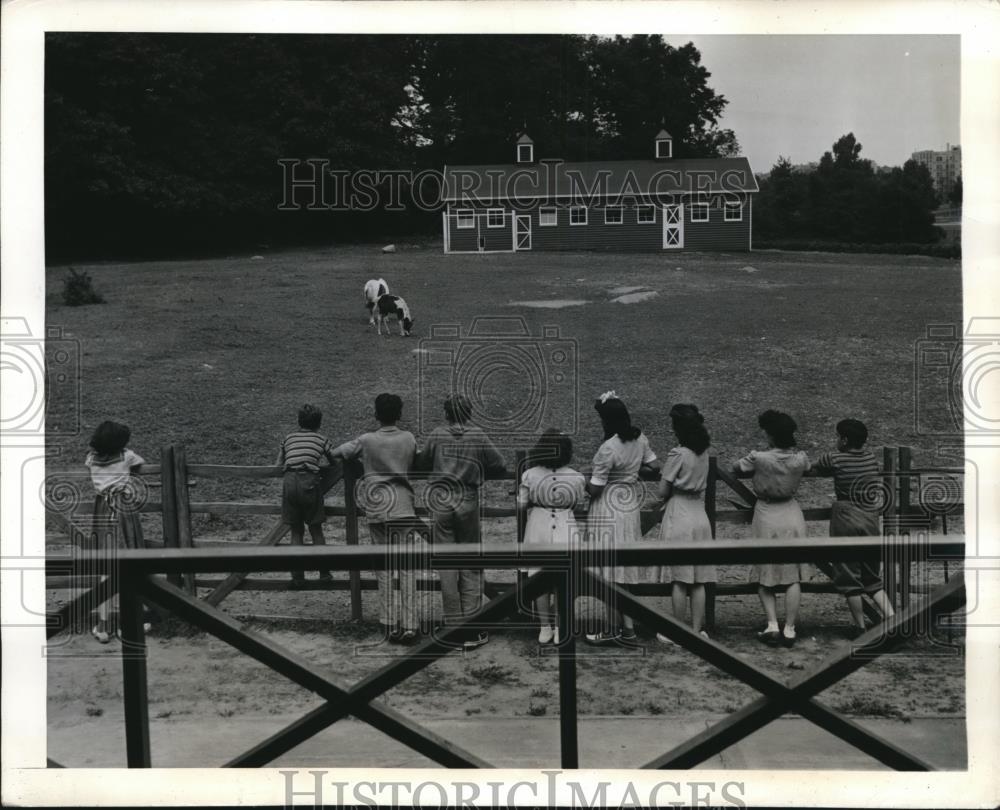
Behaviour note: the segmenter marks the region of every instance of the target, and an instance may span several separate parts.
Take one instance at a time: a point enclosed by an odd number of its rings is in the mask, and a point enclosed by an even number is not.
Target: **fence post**
[[[162,526],[164,548],[179,548],[177,509],[177,492],[174,461],[175,455],[173,446],[167,446],[161,449],[161,480]],[[168,574],[167,579],[171,584],[180,587],[182,579],[180,574]]]
[[[716,539],[716,494],[718,458],[712,454],[709,458],[709,466],[705,494],[705,509],[710,523],[712,539]],[[712,582],[705,585],[705,621],[706,629],[710,631],[715,629],[715,610],[716,584]]]
[[[910,537],[910,529],[913,525],[911,519],[911,506],[910,475],[912,456],[911,448],[902,446],[897,449],[898,455],[898,495],[899,533]],[[900,606],[905,609],[909,605],[911,580],[912,554],[908,548],[903,548],[899,557],[899,572],[898,577],[900,593]]]
[[[174,448],[173,455],[174,484],[176,499],[176,510],[177,534],[178,548],[189,549],[193,547],[191,522],[190,499],[186,455],[186,449],[182,445]],[[182,575],[185,590],[192,595],[196,594],[194,581],[195,573],[187,573]]]
[[[898,497],[894,448],[883,447],[883,474],[884,490],[887,503],[887,507],[883,513],[883,533],[886,538],[898,536]],[[895,553],[890,551],[890,546],[886,545],[883,549],[883,572],[885,589],[891,604],[895,608],[897,604],[896,594],[897,580],[895,567],[896,563]]]
[[[527,456],[526,451],[516,450],[515,457],[514,480],[512,494],[514,499],[515,507],[516,535],[516,541],[519,546],[524,542],[524,536],[526,520],[526,510],[522,511],[519,506],[517,499],[519,484],[525,467]],[[521,569],[516,569],[515,574],[516,587],[521,589],[526,578],[525,572]],[[530,615],[531,611],[527,605],[523,605],[519,604],[520,612],[525,615]]]
[[[358,479],[358,467],[356,461],[344,460],[343,471],[346,527],[345,538],[347,546],[358,545],[359,541],[358,520],[358,512],[355,497],[355,485]],[[354,569],[349,572],[351,608],[351,620],[361,620],[362,614],[361,571]]]
[[[143,601],[133,579],[134,574],[125,567],[120,578],[120,608],[121,652],[123,668],[122,680],[126,746],[127,768],[151,768],[148,710],[147,675],[143,607]]]

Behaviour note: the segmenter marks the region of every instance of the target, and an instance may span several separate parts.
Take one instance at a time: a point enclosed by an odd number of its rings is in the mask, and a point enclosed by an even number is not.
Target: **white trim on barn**
[[[624,207],[620,205],[614,205],[604,207],[604,225],[624,225]],[[617,212],[617,221],[608,219],[608,212]]]
[[[491,229],[506,228],[506,213],[504,208],[489,208],[486,213],[487,215],[487,227]],[[494,216],[499,214],[500,218],[499,224],[494,222]]]
[[[702,223],[710,221],[710,212],[709,203],[705,202],[694,202],[689,203],[690,209],[690,218],[691,222],[698,222]]]
[[[475,229],[476,225],[476,212],[472,209],[455,209],[454,213],[456,222],[456,229],[462,230]],[[467,225],[462,223],[467,221]]]
[[[588,224],[589,214],[589,206],[570,206],[570,217],[569,222],[570,226],[585,226]],[[583,221],[574,221],[574,214],[578,214],[579,210],[583,212]]]
[[[644,204],[635,205],[636,212],[637,224],[656,224],[656,206]],[[649,214],[648,218],[644,219],[642,213],[644,210]]]
[[[724,222],[741,222],[743,219],[743,208],[741,202],[725,201],[724,204]],[[730,212],[734,210],[734,208],[738,216],[731,216]]]

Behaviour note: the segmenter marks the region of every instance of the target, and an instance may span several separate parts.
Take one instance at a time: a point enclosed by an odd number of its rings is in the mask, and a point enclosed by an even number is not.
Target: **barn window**
[[[545,227],[556,226],[558,223],[558,219],[557,208],[553,207],[545,207],[539,209],[539,225]]]
[[[724,221],[729,222],[735,222],[742,221],[742,206],[740,202],[731,202],[727,201],[725,204],[724,215]]]
[[[655,207],[652,205],[641,205],[636,207],[637,215],[637,220],[638,224],[654,224],[656,220],[655,213]]]
[[[527,144],[520,144],[517,146],[518,160],[519,163],[533,163],[533,145],[529,143]]]
[[[690,203],[691,222],[709,222],[709,204],[705,202]]]
[[[656,158],[660,159],[672,157],[672,141],[665,139],[656,140]]]
[[[623,210],[622,206],[607,206],[604,210],[604,221],[606,225],[617,225],[623,223]]]
[[[458,229],[473,229],[475,226],[475,213],[471,210],[466,209],[456,211],[456,220]]]
[[[489,228],[501,228],[505,226],[505,213],[503,208],[492,208],[487,210],[487,224]]]
[[[586,225],[588,221],[588,209],[584,206],[575,206],[570,208],[570,225]]]

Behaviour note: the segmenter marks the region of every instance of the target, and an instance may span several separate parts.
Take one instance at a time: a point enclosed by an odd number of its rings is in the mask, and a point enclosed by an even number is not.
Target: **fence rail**
[[[160,479],[161,501],[142,504],[141,512],[161,514],[164,548],[193,548],[198,545],[191,528],[193,514],[281,516],[279,502],[265,503],[191,500],[195,478],[262,480],[279,478],[284,474],[281,466],[246,466],[188,462],[183,446],[169,446],[161,449],[161,463],[142,466],[140,476]],[[962,513],[961,500],[947,505],[948,509],[930,509],[922,498],[921,482],[924,476],[960,477],[965,471],[957,467],[913,468],[910,447],[883,448],[883,491],[888,505],[883,514],[885,533],[892,534],[929,530],[938,523],[947,534],[949,514]],[[710,460],[705,506],[714,538],[719,525],[745,525],[752,522],[755,494],[741,482],[751,474],[729,472],[712,456]],[[360,543],[360,521],[366,515],[355,499],[355,485],[364,473],[358,463],[347,463],[331,470],[324,481],[328,492],[343,480],[343,504],[325,505],[325,515],[345,519],[345,544],[354,547]],[[235,571],[222,580],[197,580],[191,575],[172,574],[172,581],[194,594],[200,585],[213,588],[205,600],[218,606],[234,589],[271,590],[285,586]],[[891,598],[905,606],[910,600],[913,561],[904,550],[897,557],[887,558],[886,585]],[[351,618],[362,618],[362,593],[375,588],[374,580],[363,579],[359,569],[350,570],[348,586],[340,580],[314,588],[350,590]],[[715,622],[715,595],[751,594],[755,588],[745,583],[720,583],[706,588],[706,625],[711,629]],[[290,529],[279,520],[255,544],[266,548],[278,545]],[[56,515],[75,544],[86,545],[88,532],[61,513]],[[519,514],[515,505],[508,506],[482,505],[482,517],[490,519],[513,518]],[[671,584],[648,583],[628,587],[634,593],[644,595],[669,595]],[[663,507],[642,509],[641,528],[644,534],[660,521]],[[806,521],[829,520],[830,507],[802,509]],[[731,500],[736,509],[718,509],[720,484],[739,500]],[[524,465],[524,453],[518,453],[516,466],[497,480],[515,482]],[[486,595],[501,593],[514,587],[509,583],[486,581]],[[835,593],[832,582],[807,583],[809,591]],[[523,541],[523,521],[518,521],[516,541]],[[63,576],[52,585],[72,585],[72,580]],[[588,513],[580,508],[576,515],[582,522]],[[866,612],[874,617],[874,607],[866,601]],[[826,477],[810,470],[805,478]],[[417,508],[418,516],[427,517],[426,508]]]
[[[232,767],[262,767],[345,716],[352,715],[446,767],[491,767],[490,763],[413,722],[376,699],[453,649],[460,640],[517,612],[517,605],[554,590],[559,604],[560,751],[562,768],[579,768],[574,601],[582,593],[602,592],[622,610],[706,661],[759,691],[762,696],[679,746],[645,763],[646,768],[692,768],[791,710],[896,770],[931,770],[933,766],[834,711],[815,697],[823,690],[912,637],[940,615],[956,611],[966,603],[961,574],[835,653],[818,666],[787,684],[674,619],[643,605],[634,595],[594,575],[595,553],[588,546],[496,545],[449,545],[428,550],[404,546],[331,546],[97,551],[46,561],[47,573],[79,575],[117,572],[120,585],[126,750],[128,767],[151,767],[143,603],[149,601],[214,635],[327,701],[225,764]],[[238,621],[168,581],[162,574],[190,577],[203,572],[285,571],[297,567],[339,570],[382,569],[392,567],[513,568],[529,565],[540,570],[459,623],[450,625],[355,684],[347,686],[304,658],[243,627]],[[907,550],[913,559],[963,559],[965,545],[963,536],[919,536],[893,539],[853,538],[743,542],[625,543],[615,548],[613,563],[622,565],[822,561],[849,560],[883,549]],[[95,587],[49,617],[48,636],[59,634],[75,610],[88,610],[111,595],[113,578],[105,575]]]

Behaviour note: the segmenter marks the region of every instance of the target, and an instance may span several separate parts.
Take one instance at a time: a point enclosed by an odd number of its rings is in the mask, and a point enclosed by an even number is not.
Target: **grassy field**
[[[372,427],[372,400],[381,391],[394,391],[405,399],[404,426],[420,436],[439,421],[441,390],[436,386],[421,404],[421,351],[435,326],[457,324],[467,330],[475,317],[522,317],[533,336],[554,325],[578,358],[574,379],[551,391],[544,420],[575,433],[576,464],[587,465],[601,438],[592,399],[611,387],[621,395],[661,456],[672,446],[667,413],[673,402],[695,402],[703,410],[720,460],[727,462],[762,445],[755,415],[768,406],[789,411],[800,424],[799,445],[812,456],[833,446],[835,422],[849,415],[867,422],[874,446],[911,445],[916,464],[936,461],[934,440],[914,427],[914,350],[929,325],[961,321],[961,270],[958,262],[917,257],[782,253],[605,255],[589,254],[443,256],[438,248],[413,246],[387,256],[372,246],[206,260],[85,266],[107,304],[69,309],[58,301],[65,266],[48,269],[48,323],[80,343],[82,364],[81,433],[50,440],[54,468],[80,468],[92,427],[109,417],[132,426],[132,447],[154,463],[162,445],[184,444],[190,461],[243,464],[272,464],[281,437],[294,426],[297,406],[310,400],[324,409],[323,431],[339,442]],[[420,714],[444,712],[520,714],[557,708],[554,662],[541,660],[526,636],[493,642],[479,657],[444,661],[391,693],[396,706]],[[752,694],[683,653],[658,650],[634,660],[590,658],[581,670],[581,712],[647,714],[722,711]],[[964,712],[961,658],[917,656],[915,665],[903,659],[866,668],[830,692],[836,704],[861,713],[897,716]],[[721,642],[782,676],[819,662],[844,637],[830,626],[847,621],[842,599],[814,596],[804,598],[802,621],[811,636],[792,651],[763,651],[749,633],[760,619],[756,598],[720,600]],[[254,665],[205,639],[156,640],[150,679],[188,677],[193,687],[212,673],[187,659],[203,655],[232,674],[233,703],[267,712],[289,697]],[[111,707],[118,695],[115,677],[97,686],[116,666],[113,656],[50,664],[50,711],[70,721],[90,706]],[[227,609],[247,615],[282,614],[321,620],[348,615],[342,594],[236,593],[225,602]],[[416,319],[413,337],[376,337],[362,304],[362,283],[379,275],[406,299]],[[517,368],[501,366],[480,375],[477,391],[493,417],[536,397]],[[198,481],[198,500],[278,501],[278,482]],[[271,519],[203,516],[195,521],[195,538],[257,539]],[[281,631],[283,640],[326,665],[338,658],[342,633],[369,632],[343,627],[314,635]],[[804,485],[802,502],[825,506],[831,494],[828,480]],[[59,400],[50,404],[49,428],[69,423],[75,403]],[[436,671],[458,680],[450,693],[427,691]],[[493,521],[486,536],[512,539],[511,521]],[[181,692],[157,711],[192,712]],[[861,693],[885,698],[875,709],[852,699]],[[492,497],[510,502],[506,485],[495,485]],[[336,542],[344,529],[331,520],[327,534]],[[354,656],[349,668],[363,674],[365,660]],[[90,637],[75,637],[65,643],[93,647]],[[554,338],[541,341],[542,356],[550,357]],[[274,690],[274,703],[261,695],[260,684]],[[656,690],[669,674],[669,691]],[[920,406],[943,409],[941,400]]]
[[[577,423],[577,460],[588,461],[600,440],[592,399],[607,388],[617,389],[660,453],[670,447],[668,411],[673,402],[695,402],[703,409],[719,457],[729,460],[761,444],[755,415],[767,406],[788,410],[800,424],[800,447],[813,454],[831,445],[835,421],[851,415],[868,423],[874,445],[913,445],[917,462],[933,459],[933,442],[914,429],[914,347],[929,325],[961,321],[961,270],[957,262],[916,257],[767,253],[739,255],[679,254],[542,254],[443,256],[433,247],[383,255],[369,246],[263,257],[86,266],[107,304],[69,309],[58,302],[66,267],[50,267],[48,321],[80,343],[82,366],[81,434],[51,442],[66,467],[81,462],[90,430],[103,418],[117,418],[133,427],[133,447],[150,459],[162,445],[184,443],[192,460],[251,464],[270,463],[301,402],[313,401],[326,411],[323,430],[338,441],[370,428],[372,400],[381,391],[398,392],[405,401],[404,426],[415,431],[438,421],[440,398],[424,403],[427,418],[418,420],[419,348],[436,325],[469,325],[476,316],[522,317],[533,335],[552,324],[577,348],[577,399],[568,382],[553,388],[547,420],[567,429]],[[380,275],[408,301],[417,321],[412,338],[376,338],[361,302],[362,283]],[[514,365],[482,380],[481,393],[496,413],[531,398]],[[614,303],[615,291],[630,288],[657,293],[637,303]],[[66,421],[74,402],[50,403],[49,429]],[[511,304],[567,299],[586,303],[553,310]]]

